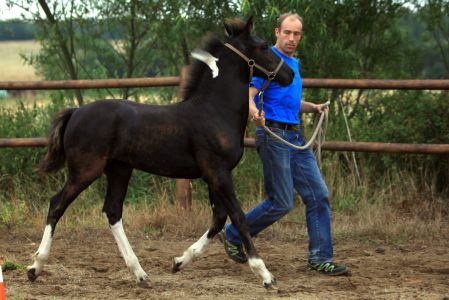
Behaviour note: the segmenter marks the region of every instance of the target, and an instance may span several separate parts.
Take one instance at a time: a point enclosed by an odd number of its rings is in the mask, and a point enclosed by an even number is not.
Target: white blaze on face
[[[219,71],[218,67],[216,63],[219,59],[213,56],[208,52],[201,50],[194,50],[191,54],[193,58],[194,58],[203,62],[208,65],[212,72],[212,77],[215,78],[219,75]]]

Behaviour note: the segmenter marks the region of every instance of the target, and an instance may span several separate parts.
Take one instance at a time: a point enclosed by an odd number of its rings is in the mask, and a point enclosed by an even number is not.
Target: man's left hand
[[[325,102],[327,103],[317,104],[316,105],[316,113],[320,114],[324,112],[324,111],[326,111],[324,110],[329,108],[329,102]]]

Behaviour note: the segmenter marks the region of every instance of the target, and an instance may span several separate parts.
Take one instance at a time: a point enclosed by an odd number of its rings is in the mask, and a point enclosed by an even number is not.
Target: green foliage
[[[20,20],[8,20],[4,21],[0,21],[0,41],[15,40],[31,40],[34,38],[34,34],[35,30],[32,22]]]
[[[6,260],[2,266],[1,265],[3,273],[4,272],[8,271],[21,270],[26,270],[26,266],[22,264],[18,263],[15,263],[11,261]]]
[[[408,13],[398,1],[319,1],[262,0],[264,1],[243,1],[243,10],[245,14],[251,14],[255,16],[257,34],[274,43],[275,39],[273,27],[279,15],[284,12],[296,12],[304,18],[303,36],[297,54],[301,62],[302,76],[307,77],[330,78],[412,78],[414,74],[410,69],[414,64],[409,64],[414,58],[415,54],[408,40],[407,32],[402,32],[397,22]]]
[[[447,113],[449,109],[449,104],[447,100],[447,92],[399,91],[393,92],[378,92],[367,93],[367,99],[361,102],[349,121],[352,138],[357,141],[393,143],[441,144],[449,144],[449,124],[447,120]],[[435,191],[448,195],[449,191],[447,183],[449,179],[449,158],[445,155],[428,155],[357,153],[359,163],[362,167],[363,177],[371,179],[382,178],[389,171],[406,171],[419,177],[422,186],[433,186]],[[348,140],[344,121],[342,115],[333,114],[328,129],[327,140]],[[344,154],[334,154],[332,159],[338,159],[343,165],[352,164]],[[344,106],[345,112],[350,105]]]
[[[433,54],[434,60],[429,59],[430,54],[425,57],[427,57],[426,62],[432,65],[432,69],[431,77],[442,78],[449,78],[449,1],[439,0],[430,0],[423,3],[419,0],[417,4],[420,19],[423,21],[427,30],[422,35],[422,39],[424,43],[426,52]],[[429,69],[427,66],[424,70]],[[436,72],[437,76],[434,75]]]
[[[27,108],[22,101],[18,101],[16,111],[9,108],[0,107],[0,136],[3,138],[15,138],[38,137],[45,136],[50,122],[51,111],[38,107],[35,103],[31,108]],[[22,172],[28,172],[33,173],[38,161],[45,149],[21,148],[3,148],[0,153],[0,174],[15,174],[19,170]]]

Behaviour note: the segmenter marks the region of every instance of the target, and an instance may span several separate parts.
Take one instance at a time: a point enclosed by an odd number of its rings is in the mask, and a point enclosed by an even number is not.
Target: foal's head
[[[275,71],[281,60],[271,49],[264,40],[252,34],[253,24],[251,16],[246,23],[237,19],[225,21],[225,27],[227,35],[226,42],[230,44],[239,50],[248,58],[254,60],[254,62],[270,72]],[[284,86],[288,85],[292,82],[294,75],[293,70],[284,63],[278,71],[273,80]],[[266,78],[267,74],[254,66],[254,76]]]

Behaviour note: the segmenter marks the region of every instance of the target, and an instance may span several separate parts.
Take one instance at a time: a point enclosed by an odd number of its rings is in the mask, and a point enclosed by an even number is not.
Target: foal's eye
[[[264,50],[268,50],[269,46],[268,48],[268,44],[264,43],[263,45],[262,43],[261,49]]]

